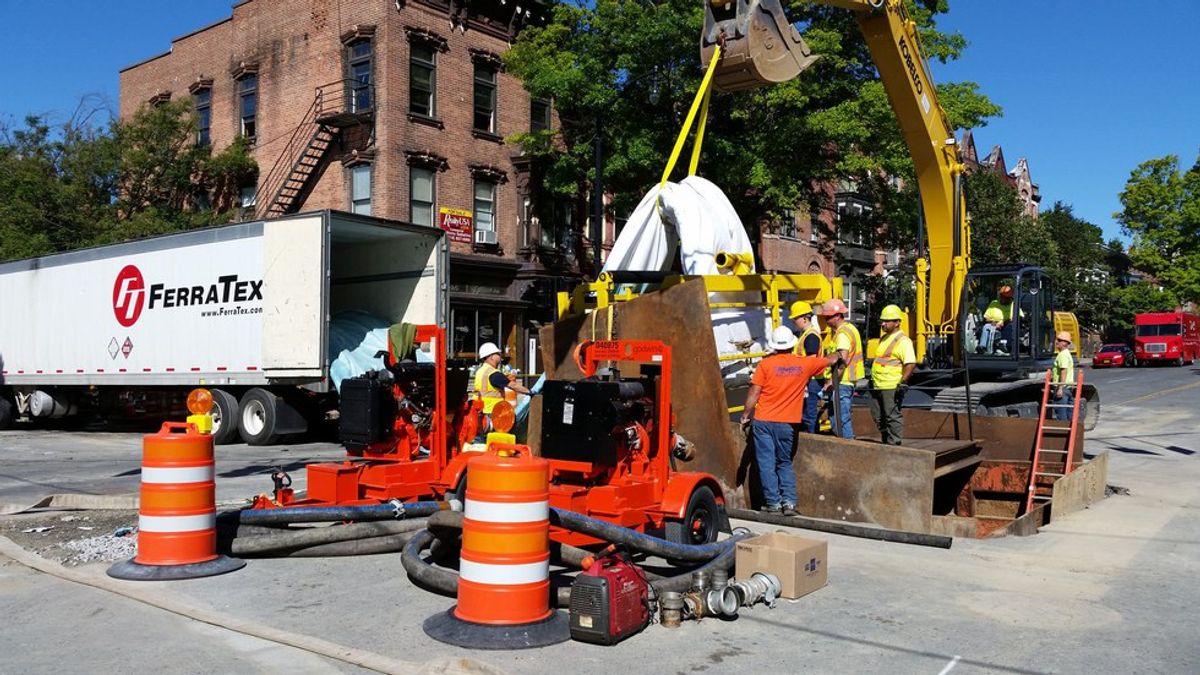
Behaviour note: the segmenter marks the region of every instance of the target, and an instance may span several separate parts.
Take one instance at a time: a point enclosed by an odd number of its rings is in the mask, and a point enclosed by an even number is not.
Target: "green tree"
[[[1187,171],[1180,171],[1178,156],[1171,155],[1144,162],[1133,170],[1120,197],[1123,209],[1113,215],[1133,238],[1129,253],[1134,266],[1156,278],[1172,296],[1188,300],[1200,300],[1200,160]]]
[[[965,200],[971,227],[971,254],[973,263],[996,264],[1021,262],[1049,266],[1057,259],[1057,248],[1051,235],[1045,225],[1025,214],[1016,192],[1004,176],[988,171],[973,171],[964,175]]]
[[[1053,279],[1058,298],[1064,309],[1075,313],[1083,327],[1102,330],[1108,323],[1110,312],[1110,292],[1113,285],[1112,275],[1108,267],[1108,253],[1103,242],[1103,233],[1100,227],[1075,216],[1070,205],[1057,201],[1052,208],[1040,213],[1040,224],[1047,230],[1055,245],[1054,258],[1048,266],[1048,271]]]
[[[593,143],[599,129],[605,149],[604,183],[616,196],[616,211],[626,211],[659,177],[701,78],[697,48],[703,15],[702,0],[665,0],[655,3],[597,0],[593,3],[558,3],[547,25],[526,28],[505,56],[506,66],[535,96],[554,100],[562,122],[558,130],[516,135],[510,139],[547,162],[545,187],[566,196],[586,191],[594,176]],[[849,179],[881,205],[877,214],[914,213],[915,193],[899,194],[882,180],[885,175],[912,179],[913,168],[898,125],[864,41],[849,11],[792,1],[788,15],[805,26],[804,37],[821,59],[801,76],[789,82],[750,91],[713,94],[699,173],[723,188],[748,227],[805,203],[813,214],[833,208],[821,184]],[[953,125],[965,128],[983,125],[1000,111],[971,82],[942,84],[937,89]],[[934,17],[949,10],[946,0],[909,4],[922,33],[927,53],[941,62],[957,58],[966,44],[961,35],[938,32]],[[916,220],[894,224],[888,235],[911,242]],[[907,205],[891,206],[893,200],[907,200]]]
[[[1109,335],[1119,339],[1129,336],[1133,329],[1134,316],[1138,313],[1172,311],[1178,306],[1178,298],[1170,292],[1146,282],[1140,282],[1126,287],[1115,287],[1109,290],[1110,314]]]
[[[195,144],[195,122],[186,101],[141,110],[128,120],[93,125],[90,114],[76,114],[66,123],[52,128],[43,117],[30,116],[17,128],[0,127],[0,260],[28,257],[80,247],[229,221],[240,185],[253,179],[257,169],[242,139],[216,154]]]

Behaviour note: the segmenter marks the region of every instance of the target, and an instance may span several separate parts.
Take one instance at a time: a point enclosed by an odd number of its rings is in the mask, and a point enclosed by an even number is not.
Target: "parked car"
[[[1093,368],[1112,367],[1132,366],[1134,362],[1133,351],[1129,346],[1124,344],[1115,343],[1113,344],[1105,344],[1095,353],[1092,364]]]

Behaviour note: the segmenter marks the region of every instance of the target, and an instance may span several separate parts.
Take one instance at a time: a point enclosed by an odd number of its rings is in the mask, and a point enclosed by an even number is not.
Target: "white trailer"
[[[217,442],[229,442],[239,437],[251,444],[271,444],[284,435],[302,433],[337,407],[329,375],[329,319],[340,311],[359,310],[393,322],[445,325],[448,247],[441,230],[333,211],[318,211],[272,220],[233,224],[0,264],[0,429],[18,417],[57,418],[88,411],[112,415],[114,410],[166,399],[179,409],[189,389],[202,386],[214,391]]]

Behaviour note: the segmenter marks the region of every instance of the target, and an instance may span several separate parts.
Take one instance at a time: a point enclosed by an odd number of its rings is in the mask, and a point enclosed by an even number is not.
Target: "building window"
[[[371,109],[372,105],[371,73],[372,67],[372,41],[368,39],[360,39],[347,46],[347,60],[350,112],[359,112]]]
[[[555,249],[564,256],[573,257],[575,245],[574,210],[570,201],[556,201],[551,203],[547,211],[540,220],[541,228],[541,238],[540,245],[547,248]]]
[[[239,193],[239,205],[243,208],[252,208],[256,206],[256,200],[257,192],[256,185],[252,185],[241,186]]]
[[[360,164],[351,168],[351,211],[356,214],[371,215],[372,166],[368,164]]]
[[[430,117],[436,117],[436,54],[434,48],[430,45],[414,41],[411,45],[410,54],[410,102],[409,113]]]
[[[257,90],[257,74],[250,73],[238,80],[237,84],[240,118],[240,134],[252,142],[256,136]]]
[[[464,306],[452,305],[451,310],[451,349],[454,357],[475,359],[479,346],[486,342],[492,342],[506,353],[514,357],[514,361],[519,360],[519,354],[512,353],[517,344],[516,335],[517,327],[521,322],[521,315],[516,312],[493,309],[477,309],[472,306]]]
[[[198,146],[208,146],[211,142],[210,132],[211,124],[211,89],[201,89],[196,91],[193,98],[195,114],[197,119],[197,136],[196,141]]]
[[[483,180],[475,180],[474,185],[474,226],[477,231],[496,231],[495,213],[496,189],[496,183]]]
[[[430,227],[434,227],[435,181],[435,173],[431,169],[413,166],[410,170],[410,209],[409,222]]]
[[[490,133],[496,133],[495,116],[496,106],[497,72],[496,68],[490,65],[476,63],[474,79],[474,130]]]
[[[779,224],[779,232],[780,236],[790,238],[796,238],[796,221],[794,212],[788,208],[782,212]]]
[[[535,98],[531,100],[531,115],[530,128],[531,132],[535,132],[547,130],[551,128],[551,106],[549,101]]]

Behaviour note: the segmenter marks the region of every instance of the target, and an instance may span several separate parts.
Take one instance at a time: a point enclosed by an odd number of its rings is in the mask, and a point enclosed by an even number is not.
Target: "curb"
[[[390,674],[503,675],[504,671],[491,665],[466,657],[446,657],[423,663],[406,662],[368,651],[342,645],[315,637],[264,626],[259,623],[209,609],[179,597],[164,597],[159,585],[149,586],[118,581],[107,577],[95,577],[44,558],[24,549],[8,538],[0,536],[0,555],[7,557],[31,569],[68,581],[105,591],[203,623],[301,650],[373,671]]]

